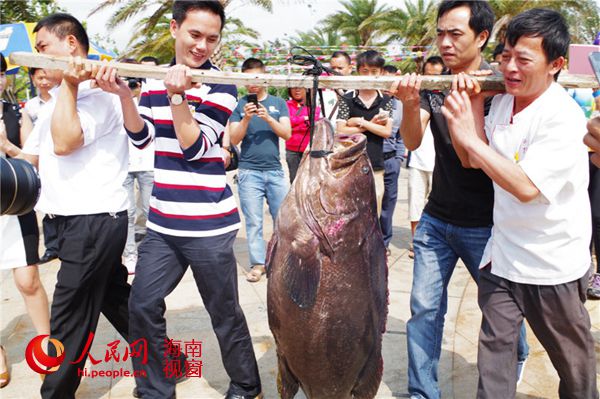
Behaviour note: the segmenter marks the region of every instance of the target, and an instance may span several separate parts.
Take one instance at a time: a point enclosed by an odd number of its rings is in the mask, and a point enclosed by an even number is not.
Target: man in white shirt
[[[56,82],[51,79],[51,75],[47,70],[39,68],[29,68],[29,74],[34,85],[37,90],[38,95],[32,98],[26,102],[24,109],[34,124],[37,120],[40,109],[52,99],[50,90],[60,83],[60,81]],[[46,263],[58,257],[58,241],[56,228],[54,220],[45,215],[43,219],[44,245],[46,249],[44,253],[40,258],[40,263]]]
[[[476,82],[463,74],[458,76],[453,93],[447,98],[443,109],[455,146],[464,150],[459,152],[463,164],[482,169],[494,182],[494,226],[481,263],[478,299],[483,316],[479,339],[478,358],[479,379],[478,398],[514,398],[516,389],[517,338],[522,320],[526,319],[548,354],[560,377],[559,394],[561,398],[598,398],[595,353],[589,315],[584,304],[589,271],[590,207],[586,189],[588,184],[588,156],[582,139],[586,131],[586,120],[580,108],[555,81],[564,63],[569,43],[568,27],[559,12],[533,8],[515,17],[508,25],[501,66],[507,94],[495,97],[484,123],[483,96]]]
[[[339,101],[341,97],[345,92],[344,90],[336,89],[323,90],[323,99],[324,103],[323,112],[324,116],[330,120],[335,125],[337,120],[337,116],[339,108]],[[334,51],[330,59],[330,68],[341,76],[349,76],[352,74],[353,68],[352,62],[350,56],[344,51]]]
[[[35,126],[23,150],[24,157],[38,163],[42,187],[37,209],[55,218],[59,240],[58,254],[61,261],[51,309],[51,337],[61,342],[65,349],[65,357],[58,370],[46,376],[41,389],[42,398],[74,398],[87,357],[85,350],[88,338],[96,329],[101,311],[125,339],[129,338],[128,302],[130,287],[127,283],[127,269],[120,263],[127,233],[127,195],[123,185],[127,170],[127,137],[123,127],[123,120],[118,97],[90,87],[90,79],[94,70],[81,61],[87,56],[89,44],[87,35],[81,23],[69,14],[53,14],[39,21],[34,30],[36,34],[36,49],[43,54],[76,57],[67,71],[51,71],[62,80],[51,102],[42,109]]]

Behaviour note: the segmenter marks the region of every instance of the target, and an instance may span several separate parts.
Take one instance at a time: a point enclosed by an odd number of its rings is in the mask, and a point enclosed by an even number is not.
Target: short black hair
[[[503,43],[499,43],[494,49],[493,51],[492,58],[495,59],[497,55],[503,54],[502,53],[504,49],[504,45]]]
[[[485,49],[491,35],[495,19],[494,13],[488,1],[482,0],[458,1],[460,0],[445,0],[440,3],[436,21],[437,21],[446,13],[453,9],[464,6],[468,7],[471,13],[469,21],[469,27],[478,35],[484,31],[488,31],[488,37],[481,48],[481,50]]]
[[[157,65],[159,65],[159,62],[157,58],[152,56],[144,56],[139,60],[140,64],[142,62],[153,62]]]
[[[43,28],[45,28],[62,40],[69,35],[73,35],[81,45],[86,54],[89,52],[89,41],[88,36],[83,26],[76,18],[69,14],[65,13],[55,13],[41,19],[34,28],[33,32],[36,33]]]
[[[383,70],[388,73],[395,74],[398,70],[398,68],[396,66],[389,64],[385,65],[384,64]]]
[[[30,76],[33,77],[37,71],[42,69],[43,68],[29,67],[28,70]]]
[[[570,42],[570,37],[567,24],[562,15],[556,11],[548,9],[538,8],[528,10],[514,17],[509,23],[507,27],[506,38],[506,42],[514,47],[521,36],[532,37],[542,37],[542,48],[544,52],[548,63],[553,61],[562,56],[566,57]],[[553,76],[557,79],[560,71]]]
[[[359,54],[356,59],[357,69],[358,69],[365,65],[372,67],[376,67],[383,68],[385,64],[385,60],[380,53],[374,50],[368,50],[364,52]]]
[[[0,54],[0,72],[3,73],[7,71],[7,63],[5,58],[3,54],[1,52]]]
[[[179,27],[182,24],[190,10],[203,10],[211,12],[214,14],[219,16],[221,21],[221,27],[220,31],[222,31],[225,25],[225,13],[224,8],[220,1],[216,0],[199,1],[183,0],[177,0],[173,2],[172,17],[176,22]]]
[[[344,57],[350,66],[351,64],[351,58],[349,54],[347,52],[343,51],[337,51],[333,52],[330,59],[343,57],[343,59]]]
[[[260,60],[256,58],[251,57],[251,58],[246,59],[243,63],[241,67],[242,72],[245,72],[246,70],[259,68],[264,70],[266,68],[265,67],[264,63]]]
[[[425,71],[425,66],[428,64],[437,65],[441,65],[442,67],[442,71],[445,71],[446,67],[444,63],[442,58],[439,56],[431,56],[426,59],[426,60],[423,65],[423,74]]]

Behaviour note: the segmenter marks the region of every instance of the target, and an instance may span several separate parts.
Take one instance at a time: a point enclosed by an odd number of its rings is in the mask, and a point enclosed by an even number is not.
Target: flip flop
[[[254,265],[251,270],[246,276],[246,280],[253,283],[258,282],[261,280],[262,276],[266,273],[266,268],[262,265]]]
[[[11,378],[9,370],[9,367],[6,354],[6,351],[3,346],[0,346],[2,353],[1,355],[3,356],[5,365],[7,369],[6,370],[6,371],[0,374],[0,381],[2,381],[0,384],[0,389],[6,387],[9,383]]]

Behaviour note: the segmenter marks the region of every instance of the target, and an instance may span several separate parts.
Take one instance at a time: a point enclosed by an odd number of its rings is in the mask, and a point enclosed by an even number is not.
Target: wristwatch
[[[171,104],[176,106],[182,104],[185,99],[186,101],[186,97],[185,93],[176,93],[169,97],[168,95],[168,99],[170,103]]]

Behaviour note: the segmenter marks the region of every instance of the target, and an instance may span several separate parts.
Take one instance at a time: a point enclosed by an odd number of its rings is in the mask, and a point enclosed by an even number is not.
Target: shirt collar
[[[193,69],[202,69],[206,70],[213,69],[214,67],[210,60],[207,60],[205,63],[198,67],[190,67]],[[176,64],[176,61],[174,56],[169,64],[169,66],[172,66]]]

